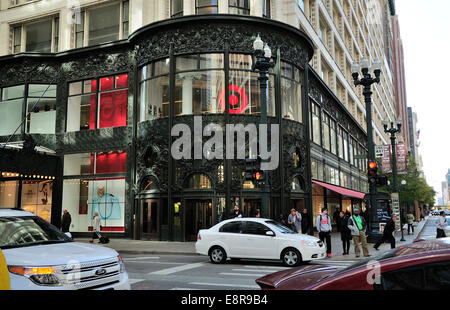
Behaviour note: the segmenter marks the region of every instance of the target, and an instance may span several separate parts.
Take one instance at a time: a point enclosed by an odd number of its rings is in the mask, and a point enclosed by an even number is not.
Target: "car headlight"
[[[121,259],[120,255],[118,255],[118,261],[120,269],[120,273],[124,273],[125,272],[125,268],[122,258]]]
[[[318,245],[317,242],[309,241],[302,241],[302,245],[315,247],[316,246]]]
[[[11,273],[29,278],[32,282],[38,285],[47,286],[60,286],[61,284],[54,271],[52,267],[26,267],[12,266],[8,266],[8,269]]]

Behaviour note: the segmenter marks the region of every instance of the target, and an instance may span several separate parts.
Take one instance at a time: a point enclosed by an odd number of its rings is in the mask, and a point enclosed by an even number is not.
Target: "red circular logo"
[[[238,86],[234,85],[229,85],[230,96],[229,97],[230,108],[229,113],[232,114],[243,114],[248,105],[248,98],[244,90]],[[226,106],[225,105],[225,88],[220,91],[219,97],[219,102],[222,109],[225,113]]]

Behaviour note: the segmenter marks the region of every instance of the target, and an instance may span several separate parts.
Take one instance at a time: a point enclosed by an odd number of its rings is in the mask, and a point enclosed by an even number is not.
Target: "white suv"
[[[11,281],[11,289],[16,290],[69,290],[84,289],[115,290],[130,289],[128,277],[121,258],[115,250],[103,247],[87,244],[74,242],[70,237],[42,219],[31,213],[14,209],[0,209],[0,247],[5,257]]]

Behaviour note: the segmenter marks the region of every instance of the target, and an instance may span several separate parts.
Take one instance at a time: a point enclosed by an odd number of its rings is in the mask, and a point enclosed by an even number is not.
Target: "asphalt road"
[[[217,265],[210,263],[209,258],[204,256],[158,255],[122,255],[125,265],[130,278],[131,285],[133,290],[258,290],[259,286],[255,282],[256,278],[278,271],[288,269],[279,262],[242,260],[238,262],[230,261],[222,265]],[[343,267],[347,266],[353,262],[335,262],[328,260],[324,260],[316,263]]]

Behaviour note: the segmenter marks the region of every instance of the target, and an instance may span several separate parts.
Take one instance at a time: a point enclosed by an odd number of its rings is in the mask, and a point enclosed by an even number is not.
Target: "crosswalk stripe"
[[[153,259],[160,259],[160,257],[138,257],[134,258],[124,258],[124,262],[126,262],[130,261],[130,262],[142,260]]]
[[[236,271],[251,272],[261,272],[270,273],[274,272],[273,270],[269,270],[253,269],[232,269],[232,271]]]
[[[140,282],[145,281],[145,279],[129,279],[129,283],[132,284],[134,284]]]
[[[161,270],[154,272],[148,273],[148,275],[167,275],[187,270],[201,267],[205,265],[204,261],[203,263],[199,263],[187,264],[181,266],[169,268]]]
[[[215,283],[204,283],[196,282],[192,282],[188,284],[190,285],[209,286],[221,287],[225,287],[244,288],[260,288],[259,286],[255,285],[251,285],[233,284],[229,284],[219,283],[221,284]]]
[[[237,273],[226,272],[222,273],[218,273],[221,275],[243,276],[247,276],[254,277],[254,276],[261,277],[267,275],[265,274],[251,274]]]
[[[247,268],[251,268],[266,269],[283,270],[292,269],[288,267],[284,267],[268,266],[255,266],[247,265],[243,267]]]

